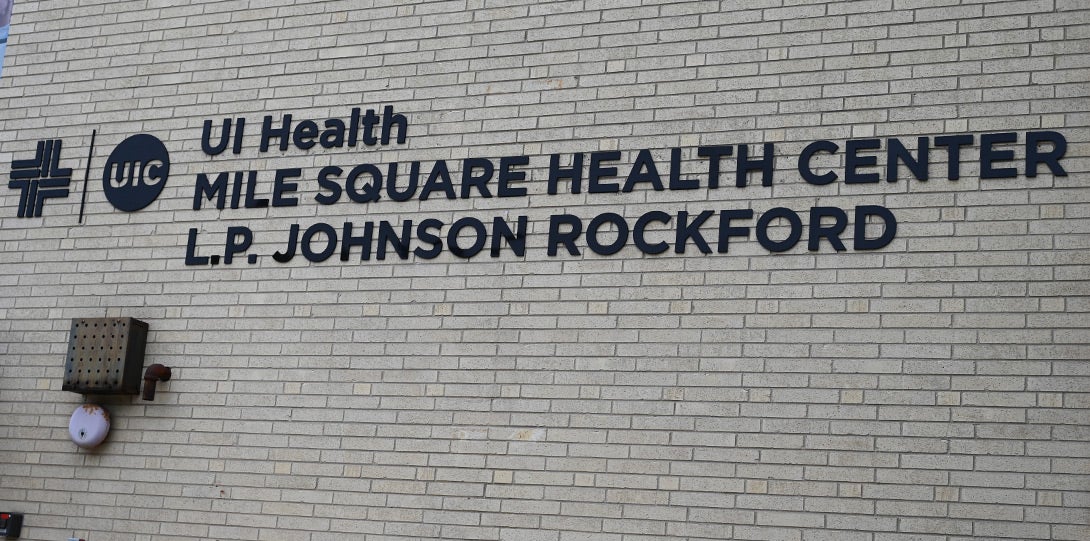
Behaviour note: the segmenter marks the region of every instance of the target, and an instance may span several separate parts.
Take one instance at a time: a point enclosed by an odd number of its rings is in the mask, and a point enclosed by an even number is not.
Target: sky
[[[6,48],[6,44],[9,32],[8,26],[10,22],[13,3],[14,0],[0,0],[0,72],[2,72],[3,61]]]

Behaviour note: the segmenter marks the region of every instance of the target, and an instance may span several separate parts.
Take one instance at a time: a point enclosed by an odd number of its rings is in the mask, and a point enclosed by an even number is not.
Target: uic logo
[[[129,137],[120,143],[109,156],[103,174],[103,186],[106,197],[113,206],[121,211],[132,212],[145,208],[159,196],[163,189],[169,173],[170,164],[169,155],[166,148],[158,138],[147,134],[138,134]]]

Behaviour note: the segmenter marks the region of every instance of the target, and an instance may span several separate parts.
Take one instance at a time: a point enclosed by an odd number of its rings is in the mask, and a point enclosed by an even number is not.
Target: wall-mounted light
[[[109,412],[97,404],[84,404],[76,409],[70,418],[69,429],[70,437],[75,444],[81,448],[90,449],[96,447],[103,442],[108,434],[111,425]]]
[[[171,369],[161,364],[151,364],[141,379],[140,372],[143,366],[148,327],[147,323],[133,318],[73,318],[66,359],[62,389],[83,394],[138,394],[143,379],[143,400],[154,400],[156,382],[171,380]],[[73,413],[69,425],[70,438],[81,448],[94,448],[103,442],[110,430],[110,413],[97,404],[83,404]]]

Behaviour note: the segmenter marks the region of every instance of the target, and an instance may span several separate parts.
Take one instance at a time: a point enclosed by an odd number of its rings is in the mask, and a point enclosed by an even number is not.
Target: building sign
[[[773,167],[779,154],[774,142],[637,150],[628,154],[613,150],[536,156],[468,157],[464,159],[378,163],[341,153],[348,161],[322,167],[235,171],[210,169],[173,182],[190,182],[191,210],[274,209],[307,205],[353,207],[351,214],[366,215],[369,203],[414,201],[528,198],[530,183],[542,183],[546,195],[580,194],[605,201],[614,194],[642,191],[651,203],[656,192],[738,190],[751,184],[772,187],[787,173],[813,186],[845,185],[830,192],[844,193],[856,185],[959,180],[964,165],[974,163],[982,180],[1035,176],[1043,170],[1058,176],[1067,176],[1061,162],[1067,147],[1065,136],[1052,130],[916,137],[910,143],[897,137],[808,142],[797,156],[787,158],[797,166],[784,172]],[[256,264],[262,256],[284,264],[299,257],[309,262],[436,258],[445,250],[466,259],[486,252],[494,258],[507,251],[521,258],[530,249],[543,250],[550,256],[577,256],[586,251],[609,257],[629,245],[648,255],[697,250],[702,254],[729,253],[732,242],[753,237],[770,253],[789,251],[803,242],[809,251],[875,250],[888,245],[897,233],[895,213],[878,204],[850,207],[818,206],[802,209],[775,207],[758,216],[747,207],[671,211],[657,208],[632,218],[609,211],[590,216],[564,212],[550,215],[543,246],[528,245],[529,216],[455,217],[448,222],[427,215],[398,221],[370,220],[292,224],[277,237],[260,240],[281,247],[269,253],[254,254],[255,230],[242,224],[225,228],[218,253],[202,253],[199,228],[189,229],[184,257],[185,265]],[[406,144],[410,121],[387,105],[382,110],[353,108],[343,118],[299,119],[290,114],[265,116],[259,124],[239,118],[203,121],[201,149],[206,156],[244,153],[247,130],[257,133],[255,153],[289,154]],[[102,188],[107,200],[119,211],[133,212],[147,207],[160,195],[170,176],[170,158],[166,147],[155,135],[138,134],[125,139],[112,151],[102,169]],[[72,172],[62,164],[62,140],[39,141],[33,158],[13,160],[9,187],[20,191],[18,217],[41,216],[48,199],[68,197]],[[933,179],[932,168],[943,171]]]

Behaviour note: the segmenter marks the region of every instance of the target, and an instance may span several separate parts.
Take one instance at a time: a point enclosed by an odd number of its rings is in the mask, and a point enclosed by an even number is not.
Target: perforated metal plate
[[[132,318],[83,318],[73,320],[64,373],[63,390],[89,394],[135,394],[139,392],[148,324]]]

